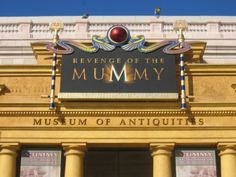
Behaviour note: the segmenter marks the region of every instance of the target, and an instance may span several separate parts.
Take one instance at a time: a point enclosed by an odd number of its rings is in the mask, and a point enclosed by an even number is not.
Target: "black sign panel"
[[[91,53],[85,52],[77,48],[74,48],[74,53],[67,55],[63,55],[62,59],[61,74],[61,84],[59,98],[64,99],[140,99],[177,99],[176,86],[176,80],[175,57],[174,55],[168,55],[163,53],[162,48],[150,53],[142,53],[137,50],[129,52],[125,51],[118,46],[116,49],[110,52],[102,50],[101,49],[95,53]]]

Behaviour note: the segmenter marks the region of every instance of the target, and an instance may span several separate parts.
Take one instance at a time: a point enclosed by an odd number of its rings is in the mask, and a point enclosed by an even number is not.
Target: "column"
[[[64,147],[65,152],[64,156],[65,155],[66,162],[65,163],[65,177],[83,177],[83,163],[84,153],[86,149],[86,144],[84,143],[72,143],[68,144],[62,144],[63,148]]]
[[[220,143],[218,145],[218,149],[220,150],[219,157],[220,155],[221,165],[221,177],[236,177],[236,143]]]
[[[153,177],[172,177],[171,159],[172,151],[174,147],[174,143],[157,143],[155,144],[151,144],[150,146],[152,151],[153,163]]]
[[[17,143],[0,143],[0,177],[15,177],[16,175],[16,163],[17,151],[19,148],[19,144]]]

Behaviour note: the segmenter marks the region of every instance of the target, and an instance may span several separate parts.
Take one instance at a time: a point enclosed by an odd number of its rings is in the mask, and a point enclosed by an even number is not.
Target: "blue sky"
[[[161,15],[175,16],[176,15],[192,15],[196,16],[198,15],[221,16],[236,16],[236,0],[37,0],[1,0],[0,12],[0,16],[58,16],[81,15],[85,13],[88,13],[93,16],[98,15],[153,15],[154,9],[156,7],[161,7]]]

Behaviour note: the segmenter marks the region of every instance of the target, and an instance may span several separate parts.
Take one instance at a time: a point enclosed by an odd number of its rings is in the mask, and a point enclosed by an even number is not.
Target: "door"
[[[92,150],[87,152],[85,158],[85,172],[84,176],[87,177],[152,177],[152,159],[149,151],[147,150],[128,150],[124,149],[120,150],[115,150],[109,149],[107,150]]]

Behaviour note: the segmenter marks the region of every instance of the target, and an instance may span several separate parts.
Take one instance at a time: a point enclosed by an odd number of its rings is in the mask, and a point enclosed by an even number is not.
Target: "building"
[[[86,20],[79,17],[0,17],[0,173],[0,177],[13,177],[17,176],[26,177],[37,176],[52,177],[56,176],[73,177],[105,177],[109,176],[124,177],[145,176],[152,177],[188,177],[205,175],[209,177],[236,177],[236,59],[236,17],[204,17],[90,17]],[[176,40],[178,36],[173,27],[174,21],[185,19],[188,24],[188,30],[184,33],[186,41],[194,41],[191,52],[186,53],[185,72],[185,81],[188,110],[180,110],[180,100],[114,100],[61,100],[55,99],[56,109],[49,111],[49,100],[52,70],[51,72],[52,54],[45,47],[44,41],[52,41],[54,35],[49,29],[49,23],[58,20],[64,22],[64,30],[59,33],[60,39],[79,41],[90,43],[93,35],[106,35],[107,30],[113,25],[121,24],[127,27],[132,35],[144,35],[149,44],[164,40]],[[58,95],[60,88],[61,69],[57,66],[56,95]],[[177,72],[176,76],[178,89],[180,85],[178,63],[176,63]],[[58,174],[46,170],[44,163],[56,170]],[[33,156],[28,162],[27,157]],[[22,171],[24,167],[29,170]],[[184,172],[189,175],[183,176]],[[62,154],[62,159],[58,157]]]

